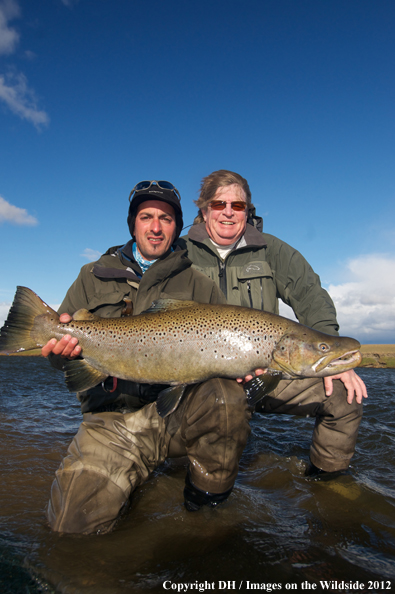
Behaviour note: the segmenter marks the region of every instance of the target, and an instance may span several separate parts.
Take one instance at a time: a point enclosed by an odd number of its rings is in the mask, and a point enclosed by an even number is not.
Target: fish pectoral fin
[[[256,406],[259,401],[266,395],[275,389],[282,378],[282,372],[276,371],[270,371],[255,377],[244,384],[243,387],[247,397],[248,404],[252,407]]]
[[[63,367],[65,374],[65,379],[68,389],[72,392],[76,392],[86,390],[99,384],[105,380],[109,375],[104,374],[90,365],[86,360],[82,359],[67,360]]]
[[[165,389],[160,392],[156,401],[156,405],[158,414],[163,418],[164,418],[174,411],[178,406],[185,392],[187,384],[182,384],[175,386],[171,386]]]
[[[73,320],[84,321],[100,320],[103,319],[88,310],[86,309],[79,309],[72,316]]]
[[[169,299],[160,299],[152,302],[151,307],[142,313],[157,313],[167,311],[192,307],[198,305],[198,303],[194,301],[187,300]]]

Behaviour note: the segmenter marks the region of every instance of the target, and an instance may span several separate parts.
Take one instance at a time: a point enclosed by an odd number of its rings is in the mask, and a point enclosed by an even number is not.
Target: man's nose
[[[232,216],[233,212],[231,203],[226,203],[226,206],[224,210],[224,214],[226,214],[228,216]]]
[[[151,224],[151,231],[155,233],[160,233],[162,230],[162,226],[160,220],[157,218],[153,218]]]

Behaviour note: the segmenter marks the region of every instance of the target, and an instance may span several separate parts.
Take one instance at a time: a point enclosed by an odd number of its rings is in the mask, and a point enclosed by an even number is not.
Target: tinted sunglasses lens
[[[209,204],[213,210],[224,210],[226,207],[226,202],[224,201],[213,201]],[[232,209],[236,211],[244,211],[246,207],[246,203],[242,201],[238,201],[236,202],[232,202],[231,205]]]
[[[239,202],[232,202],[232,209],[236,211],[244,211],[246,208],[246,203],[241,201]]]
[[[135,187],[134,190],[137,191],[149,188],[151,184],[151,182],[149,181],[141,181],[143,182],[139,182]]]
[[[210,204],[211,209],[216,210],[221,210],[225,209],[226,205],[227,204],[223,201],[212,201]]]
[[[174,190],[175,188],[175,186],[169,182],[165,181],[158,181],[157,183],[160,188],[165,189]]]

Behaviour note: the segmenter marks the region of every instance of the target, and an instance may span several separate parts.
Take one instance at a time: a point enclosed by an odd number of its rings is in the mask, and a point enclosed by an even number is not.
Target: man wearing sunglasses
[[[164,419],[158,415],[155,402],[159,392],[168,386],[153,386],[108,378],[104,383],[77,395],[81,403],[83,421],[53,482],[47,516],[52,529],[59,532],[74,533],[108,532],[114,525],[121,509],[125,509],[132,491],[145,480],[154,469],[168,457],[188,456],[190,461],[184,490],[185,506],[190,511],[196,511],[203,505],[215,506],[229,496],[238,471],[238,464],[248,436],[250,414],[243,388],[235,380],[216,379],[188,387],[178,408]],[[175,244],[182,230],[183,220],[179,191],[170,183],[163,181],[147,181],[136,184],[129,197],[130,203],[127,220],[132,239],[124,245],[112,248],[95,263],[85,265],[59,308],[61,322],[69,322],[73,313],[82,307],[101,317],[119,317],[125,315],[136,315],[148,309],[155,299],[172,298],[209,303],[225,303],[225,298],[214,282],[195,270],[183,250]],[[43,356],[50,356],[52,364],[61,368],[63,358],[76,358],[82,351],[75,339],[65,335],[59,342],[51,339],[42,350]]]
[[[225,295],[228,303],[279,314],[279,298],[292,308],[300,323],[330,335],[337,335],[339,329],[334,305],[329,295],[321,286],[319,278],[300,253],[278,238],[262,232],[262,219],[256,217],[247,180],[238,174],[227,170],[218,170],[203,178],[199,197],[196,202],[199,212],[187,236],[180,239],[178,243],[185,249],[196,268],[215,281]],[[354,370],[322,379],[282,380],[272,394],[266,396],[260,406],[261,411],[267,413],[281,413],[315,417],[316,421],[310,453],[310,463],[306,470],[306,474],[315,478],[330,478],[340,471],[346,470],[353,455],[362,414],[362,399],[367,396],[366,386]]]

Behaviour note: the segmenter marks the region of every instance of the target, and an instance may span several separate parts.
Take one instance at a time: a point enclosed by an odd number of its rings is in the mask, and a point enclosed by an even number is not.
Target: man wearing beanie
[[[104,533],[113,528],[122,510],[126,509],[131,493],[168,457],[188,456],[189,462],[184,491],[185,508],[194,512],[204,505],[213,506],[224,501],[230,495],[238,470],[238,463],[248,438],[250,414],[243,388],[236,381],[217,378],[188,387],[178,408],[163,419],[158,413],[155,401],[166,385],[139,384],[110,377],[104,383],[77,395],[83,415],[83,421],[58,471],[52,486],[47,516],[53,531],[69,533]],[[163,181],[143,181],[135,186],[129,196],[130,203],[127,221],[132,239],[124,245],[111,248],[96,262],[85,265],[59,308],[62,322],[68,322],[77,310],[84,308],[101,317],[110,318],[139,314],[148,309],[153,301],[162,298],[192,300],[203,303],[225,303],[225,298],[214,282],[194,269],[184,250],[174,245],[184,225],[179,192],[171,183]],[[51,340],[41,351],[55,367],[62,368],[62,359],[79,357],[81,350],[76,339],[66,336],[59,341]]]

